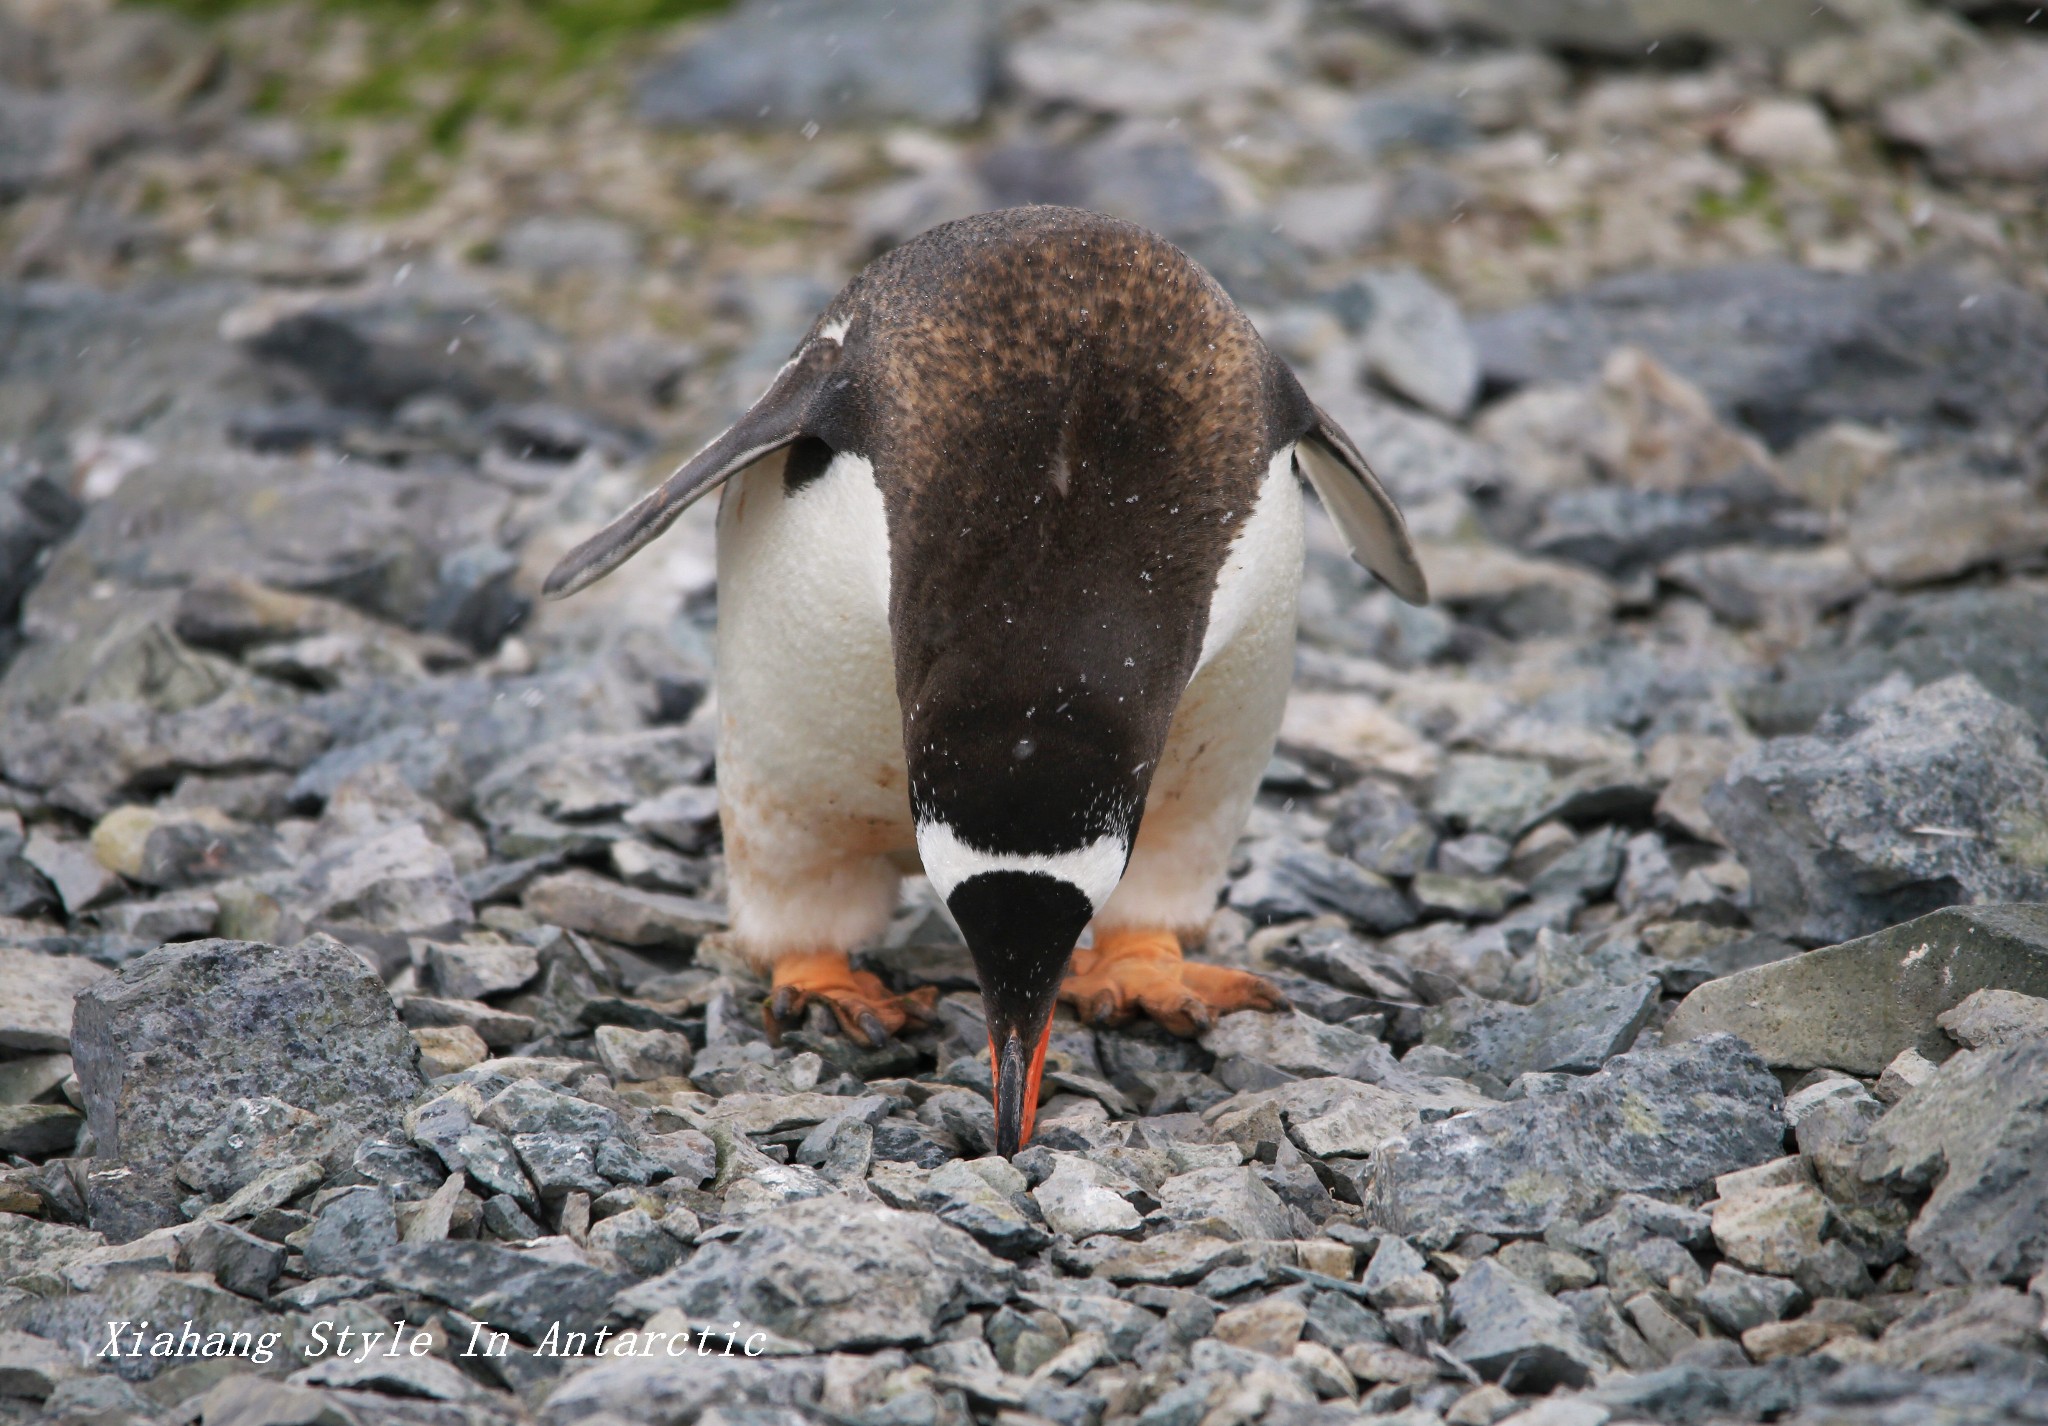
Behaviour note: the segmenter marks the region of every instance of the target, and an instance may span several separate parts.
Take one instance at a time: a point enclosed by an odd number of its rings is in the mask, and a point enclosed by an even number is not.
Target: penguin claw
[[[871,972],[854,970],[844,952],[822,952],[785,956],[774,965],[774,985],[764,1005],[764,1019],[771,1042],[779,1042],[782,1030],[801,1017],[813,1000],[824,1001],[849,1039],[867,1048],[878,1048],[900,1029],[929,1023],[937,992],[928,987],[899,998]]]
[[[1119,931],[1099,936],[1095,947],[1075,953],[1072,975],[1061,985],[1060,996],[1086,1024],[1105,1026],[1119,1025],[1142,1013],[1175,1035],[1194,1036],[1212,1028],[1218,1015],[1241,1009],[1284,1009],[1287,1001],[1270,982],[1248,972],[1183,960],[1177,939],[1171,932]]]

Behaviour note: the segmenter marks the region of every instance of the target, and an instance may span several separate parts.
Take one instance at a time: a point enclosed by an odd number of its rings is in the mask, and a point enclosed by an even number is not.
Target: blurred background
[[[1967,672],[1992,721],[2048,715],[2048,503],[2048,26],[2031,4],[1847,0],[1304,0],[1267,4],[1101,0],[165,0],[0,0],[0,910],[10,941],[116,959],[172,936],[333,924],[387,942],[400,976],[407,934],[529,926],[532,879],[575,863],[631,886],[719,897],[712,794],[635,825],[618,814],[675,782],[709,781],[713,589],[709,503],[619,576],[565,605],[535,606],[545,569],[749,401],[831,294],[873,254],[935,223],[986,208],[1046,200],[1123,214],[1185,245],[1240,299],[1404,502],[1439,599],[1412,611],[1373,588],[1317,520],[1297,695],[1217,941],[1227,952],[1261,923],[1335,912],[1486,993],[1529,995],[1535,931],[1629,927],[1643,955],[1752,957],[1882,926],[1930,902],[2048,894],[2041,835],[1908,839],[1840,894],[1772,885],[1738,854],[1769,842],[1772,810],[1708,795],[1743,750]],[[395,825],[417,826],[448,862],[416,888],[334,872]],[[685,728],[653,764],[604,763],[576,738]],[[1916,817],[1966,832],[1993,812],[1941,805],[1937,787]],[[1577,848],[1564,900],[1528,889]],[[2048,818],[2048,793],[2028,785],[2011,805]]]

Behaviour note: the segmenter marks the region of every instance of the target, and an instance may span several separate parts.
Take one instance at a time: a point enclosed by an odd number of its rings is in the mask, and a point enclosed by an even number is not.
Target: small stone
[[[1448,1347],[1452,1354],[1511,1391],[1543,1391],[1558,1385],[1583,1386],[1599,1366],[1600,1357],[1581,1337],[1571,1312],[1532,1284],[1489,1259],[1481,1259],[1450,1287],[1451,1319],[1463,1329]]]
[[[285,1264],[285,1251],[281,1246],[222,1222],[204,1222],[186,1246],[185,1270],[211,1274],[221,1286],[240,1295],[260,1301],[267,1299]]]
[[[400,1237],[390,1196],[381,1189],[360,1188],[343,1191],[322,1209],[302,1248],[309,1271],[315,1275],[362,1274],[374,1264],[383,1249],[396,1245]]]
[[[1344,1347],[1341,1356],[1345,1367],[1362,1383],[1395,1383],[1418,1385],[1436,1380],[1439,1370],[1434,1362],[1387,1344],[1372,1342],[1362,1342]]]
[[[84,1125],[84,1118],[68,1105],[0,1105],[0,1153],[36,1159],[70,1151]]]
[[[1803,1295],[1797,1285],[1780,1277],[1751,1274],[1725,1262],[1715,1265],[1705,1288],[1696,1295],[1697,1306],[1721,1329],[1737,1337],[1754,1327],[1783,1318],[1799,1304]]]
[[[1175,1226],[1225,1238],[1259,1241],[1284,1240],[1294,1236],[1288,1208],[1250,1167],[1195,1169],[1163,1180],[1154,1192],[1164,1217]]]
[[[1772,167],[1809,167],[1835,163],[1839,156],[1838,146],[1823,112],[1808,100],[1772,99],[1755,102],[1730,123],[1724,135],[1729,149],[1738,155]]]
[[[1889,137],[1926,149],[1936,168],[1947,174],[2035,181],[2048,172],[2048,72],[2048,44],[2013,39],[1987,49],[1925,89],[1890,99],[1880,110],[1881,127]]]
[[[1213,1333],[1216,1338],[1231,1345],[1273,1356],[1287,1356],[1298,1343],[1307,1318],[1307,1309],[1297,1300],[1277,1296],[1223,1312],[1215,1321]]]
[[[1437,779],[1431,806],[1436,815],[1471,830],[1504,837],[1517,836],[1537,819],[1537,813],[1550,798],[1552,777],[1540,763],[1485,754],[1456,754],[1446,759]]]
[[[1580,1290],[1593,1286],[1600,1279],[1597,1270],[1581,1257],[1535,1240],[1524,1240],[1504,1245],[1495,1256],[1502,1265],[1533,1282],[1546,1294]]]
[[[614,1255],[635,1277],[650,1277],[672,1268],[682,1255],[682,1245],[645,1211],[637,1208],[607,1217],[590,1228],[587,1239],[591,1248]]]
[[[726,929],[724,910],[709,902],[623,886],[587,872],[574,871],[536,881],[524,894],[521,904],[543,921],[628,945],[690,950],[705,936]]]
[[[1391,388],[1436,414],[1455,420],[1466,415],[1479,389],[1479,360],[1456,303],[1416,272],[1406,268],[1366,273],[1359,281],[1370,300],[1372,315],[1360,348],[1367,368]]]
[[[2048,1036],[2048,999],[2004,989],[1987,988],[1973,991],[1958,1004],[1936,1017],[1936,1023],[1953,1039],[1969,1049],[1995,1049],[2024,1040]]]
[[[102,864],[90,843],[60,838],[39,827],[28,836],[22,858],[44,875],[56,889],[68,914],[75,916],[120,894],[122,887],[120,878]]]
[[[1700,1344],[1700,1336],[1673,1312],[1654,1292],[1642,1292],[1628,1299],[1623,1306],[1633,1324],[1653,1350],[1668,1360],[1677,1358]]]
[[[1757,1190],[1739,1198],[1722,1200],[1713,1211],[1714,1240],[1724,1254],[1741,1265],[1761,1273],[1789,1276],[1821,1251],[1820,1233],[1827,1217],[1826,1199],[1811,1185],[1797,1184]]]
[[[1536,1235],[1561,1218],[1597,1212],[1621,1192],[1680,1192],[1727,1172],[1780,1156],[1783,1131],[1780,1088],[1753,1051],[1730,1035],[1654,1051],[1636,1051],[1613,1059],[1597,1074],[1567,1081],[1552,1092],[1421,1125],[1377,1154],[1371,1210],[1386,1227],[1415,1237],[1448,1242],[1467,1229],[1513,1236]]]
[[[1873,1090],[1876,1098],[1887,1104],[1895,1104],[1929,1078],[1936,1071],[1936,1065],[1910,1046],[1894,1057],[1881,1073]]]
[[[1080,1239],[1100,1233],[1127,1234],[1137,1231],[1142,1221],[1140,1213],[1115,1190],[1105,1185],[1091,1164],[1077,1156],[1062,1154],[1052,1174],[1030,1192],[1050,1229]]]
[[[1647,978],[1622,986],[1591,984],[1558,991],[1527,1007],[1463,996],[1423,1013],[1424,1042],[1444,1048],[1505,1081],[1529,1071],[1589,1074],[1618,1054],[1628,1050],[1657,1007],[1662,987],[1655,978]]]
[[[1508,878],[1460,876],[1425,871],[1414,876],[1410,890],[1417,904],[1426,911],[1437,911],[1466,920],[1488,921],[1497,919],[1526,894],[1523,885]]]
[[[141,941],[158,942],[198,938],[212,934],[218,921],[219,905],[213,894],[194,888],[146,900],[119,902],[99,908],[93,919],[104,929]]]
[[[54,956],[0,946],[0,1046],[15,1051],[69,1051],[71,1039],[74,997],[111,973],[107,969],[82,958]]]
[[[462,1001],[420,996],[407,996],[399,1009],[405,1024],[416,1029],[455,1026],[471,1029],[493,1050],[509,1049],[538,1039],[542,1032],[539,1022],[532,1017],[473,1001]]]
[[[637,1030],[615,1025],[602,1025],[593,1033],[598,1062],[618,1082],[647,1081],[688,1074],[693,1060],[692,1047],[687,1037],[675,1031],[659,1030]]]
[[[491,1050],[473,1028],[458,1025],[412,1029],[410,1034],[419,1048],[421,1071],[430,1078],[461,1072],[489,1058]]]
[[[532,946],[516,943],[449,943],[423,942],[427,972],[438,994],[451,999],[476,1000],[520,989],[536,978],[540,969],[538,954]]]
[[[1785,1357],[1804,1356],[1837,1336],[1855,1335],[1855,1329],[1845,1324],[1806,1319],[1761,1324],[1741,1334],[1743,1347],[1753,1361],[1763,1363]]]
[[[1519,1403],[1515,1397],[1495,1384],[1487,1384],[1468,1391],[1453,1404],[1443,1417],[1447,1426],[1490,1426],[1519,1410]]]

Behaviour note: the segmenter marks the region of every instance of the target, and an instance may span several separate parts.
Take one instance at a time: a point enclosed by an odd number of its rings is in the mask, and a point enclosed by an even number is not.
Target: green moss
[[[1747,177],[1741,189],[1732,196],[1704,189],[1695,198],[1695,211],[1705,221],[1718,222],[1748,214],[1761,214],[1774,223],[1779,220],[1773,181],[1768,173],[1753,170]]]

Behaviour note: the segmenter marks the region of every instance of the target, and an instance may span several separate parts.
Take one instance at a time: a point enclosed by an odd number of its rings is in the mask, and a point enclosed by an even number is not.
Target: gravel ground
[[[1175,7],[1138,0],[752,0],[716,16],[664,1],[139,6],[0,1],[0,1419],[90,1423],[694,1423],[1586,1426],[1771,1421],[1848,1426],[2048,1421],[2048,32],[2028,6],[1406,0]],[[1057,1022],[1035,1143],[996,1159],[982,1012],[964,948],[921,881],[867,963],[898,989],[937,988],[936,1024],[876,1051],[850,1045],[823,1010],[770,1047],[757,980],[727,942],[716,790],[710,509],[585,597],[537,605],[551,563],[745,405],[838,285],[873,253],[939,220],[1027,200],[1101,207],[1165,232],[1230,286],[1403,501],[1438,599],[1414,611],[1372,585],[1313,511],[1295,694],[1203,956],[1271,975],[1292,1008],[1227,1016],[1198,1040]]]

